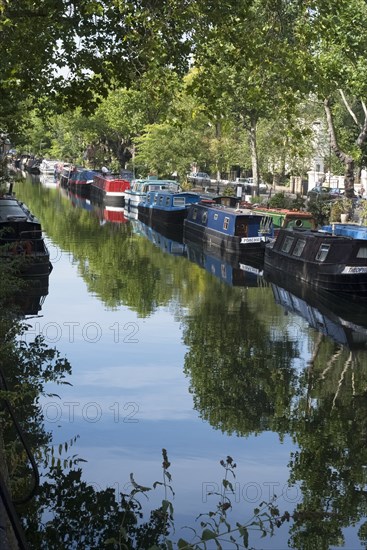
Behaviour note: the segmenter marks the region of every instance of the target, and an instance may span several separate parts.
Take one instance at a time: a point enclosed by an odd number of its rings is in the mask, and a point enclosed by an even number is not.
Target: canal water
[[[41,221],[54,267],[49,279],[49,292],[38,315],[29,319],[28,340],[40,335],[70,361],[73,370],[65,385],[49,385],[41,403],[46,429],[51,432],[54,450],[68,469],[69,460],[79,460],[83,480],[97,491],[112,487],[116,497],[133,489],[130,473],[138,484],[151,488],[155,481],[162,481],[162,449],[167,449],[174,493],[166,495],[161,484],[140,500],[146,512],[167,498],[173,502],[176,530],[174,538],[192,539],[193,529],[202,532],[199,515],[215,510],[225,471],[220,462],[230,456],[236,464],[235,477],[229,476],[234,494],[226,493],[233,505],[227,521],[251,524],[255,507],[265,511],[264,503],[273,501],[282,513],[286,511],[293,517],[264,539],[253,525],[249,543],[256,548],[363,548],[367,537],[366,511],[367,421],[367,319],[363,308],[306,293],[302,288],[292,287],[286,277],[280,281],[264,280],[258,266],[230,265],[197,248],[186,248],[161,237],[118,211],[109,211],[71,195],[54,185],[44,186],[37,180],[16,182],[15,192]]]

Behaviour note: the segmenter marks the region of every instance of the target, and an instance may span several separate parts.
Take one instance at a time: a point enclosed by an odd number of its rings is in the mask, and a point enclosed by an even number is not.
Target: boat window
[[[202,220],[201,220],[204,225],[207,221],[208,214],[207,211],[204,211],[202,215]]]
[[[197,208],[194,208],[192,215],[192,219],[195,220],[197,219]]]
[[[157,203],[158,197],[156,194],[154,197],[154,203]]]
[[[287,236],[284,241],[282,245],[281,250],[282,252],[289,253],[290,250],[294,241],[294,238],[289,236]]]
[[[168,206],[170,205],[170,197],[168,196],[167,195],[165,205]]]
[[[357,258],[367,258],[367,247],[360,247],[357,254]]]
[[[331,245],[329,244],[321,244],[318,252],[315,259],[320,262],[325,261],[325,260],[327,256]]]
[[[218,213],[215,213],[214,216],[214,220],[217,220],[218,218]]]
[[[297,257],[301,256],[302,253],[304,249],[306,242],[304,239],[299,239],[296,243],[293,252],[293,256],[297,256]]]
[[[185,206],[185,197],[174,197],[173,200],[173,206]]]
[[[227,230],[229,225],[229,217],[225,217],[224,219],[223,228],[225,230]]]
[[[164,197],[162,196],[160,196],[159,201],[159,205],[162,205],[163,203],[163,201]]]

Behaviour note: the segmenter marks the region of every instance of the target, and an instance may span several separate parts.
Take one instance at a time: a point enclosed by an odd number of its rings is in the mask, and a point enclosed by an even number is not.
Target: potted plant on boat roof
[[[330,214],[330,222],[339,222],[346,223],[351,217],[353,209],[353,201],[345,197],[341,199],[335,200],[332,204]]]

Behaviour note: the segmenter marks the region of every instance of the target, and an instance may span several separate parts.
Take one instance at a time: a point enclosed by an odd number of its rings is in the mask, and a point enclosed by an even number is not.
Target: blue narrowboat
[[[143,222],[149,225],[158,227],[174,227],[182,231],[184,219],[187,217],[188,210],[191,205],[200,201],[200,195],[195,193],[185,192],[181,192],[173,193],[169,191],[151,191],[146,194],[146,199],[139,203],[138,208],[138,219]]]
[[[132,181],[129,189],[126,189],[124,196],[125,198],[125,206],[129,211],[132,210],[137,209],[140,202],[146,199],[147,192],[166,190],[173,192],[178,192],[180,188],[179,184],[173,180],[161,180],[154,176],[150,176],[146,179],[137,179]]]
[[[273,236],[273,223],[271,218],[261,214],[256,214],[253,210],[247,209],[235,208],[216,203],[206,201],[190,206],[187,217],[184,222],[184,238],[211,247],[219,249],[222,255],[237,255],[250,252],[263,253],[266,243],[270,241]]]
[[[336,222],[322,227],[321,230],[338,236],[350,237],[354,239],[358,239],[367,240],[367,227],[356,224],[347,223],[345,224]]]

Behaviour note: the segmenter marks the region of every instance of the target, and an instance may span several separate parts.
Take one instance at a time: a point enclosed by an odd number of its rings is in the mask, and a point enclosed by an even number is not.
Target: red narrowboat
[[[103,201],[106,204],[123,207],[125,203],[125,191],[130,188],[130,182],[114,174],[99,174],[94,176],[91,191],[98,199]]]

